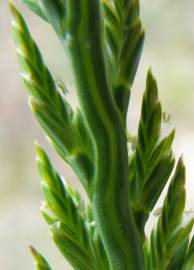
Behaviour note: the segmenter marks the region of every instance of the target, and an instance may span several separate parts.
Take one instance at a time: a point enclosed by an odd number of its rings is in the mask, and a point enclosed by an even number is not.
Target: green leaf
[[[67,184],[64,179],[61,178],[52,166],[45,152],[41,149],[39,145],[36,145],[37,163],[38,170],[41,178],[42,179],[41,184],[42,190],[48,206],[50,210],[54,213],[55,218],[70,226],[75,222],[75,221],[79,223],[79,214],[77,217],[77,213],[76,209],[81,198],[78,200],[77,196],[77,192],[75,197],[74,193]],[[74,220],[74,218],[78,218],[78,220]],[[80,221],[81,223],[81,218]]]
[[[76,236],[70,231],[61,223],[55,223],[51,228],[51,233],[52,237],[64,256],[65,256],[75,269],[85,270],[96,269],[92,260],[91,255],[91,251],[89,254],[80,244],[78,240],[77,242]]]
[[[130,94],[130,89],[132,85],[140,59],[144,40],[144,35],[139,18],[139,1],[113,1],[103,0],[102,3],[104,12],[105,40],[106,53],[105,56],[106,57],[108,73],[110,78],[110,81],[114,89],[114,93],[116,102],[118,106],[122,113],[126,116],[128,105],[129,98]]]
[[[73,124],[77,130],[81,137],[88,155],[91,160],[92,160],[94,156],[93,149],[93,141],[92,141],[89,127],[87,126],[87,122],[79,108],[78,108],[75,114],[74,113]]]
[[[193,235],[190,242],[188,249],[186,258],[185,259],[184,263],[181,270],[193,270],[194,264],[194,235]]]
[[[145,238],[144,244],[143,249],[144,247],[144,252],[145,268],[147,270],[153,270],[152,267],[150,257],[150,247],[149,242],[147,238]]]
[[[46,21],[47,21],[47,18],[45,13],[39,2],[35,0],[21,0],[26,4],[27,4],[30,9],[39,16]]]
[[[51,0],[22,0],[30,9],[43,19],[52,24],[57,32],[58,32],[64,31],[64,27],[65,9],[65,4],[64,2],[59,0],[55,0],[54,2]]]
[[[185,256],[188,244],[189,239],[189,235],[192,229],[193,225],[193,220],[185,227],[181,228],[181,223],[185,206],[185,168],[182,159],[180,159],[177,165],[175,173],[172,179],[163,205],[162,212],[159,218],[156,229],[153,230],[151,234],[151,240],[150,244],[151,248],[151,260],[153,269],[169,269],[167,270],[178,269],[174,266],[180,266],[182,263]]]
[[[51,143],[61,156],[74,170],[81,180],[83,185],[88,193],[89,195],[89,187],[93,172],[92,161],[92,151],[89,146],[85,147],[85,140],[79,132],[79,129],[73,123],[73,115],[74,113],[65,96],[60,94],[54,81],[48,69],[44,63],[39,50],[28,30],[24,20],[15,7],[11,6],[12,18],[12,27],[17,47],[17,54],[20,66],[22,79],[25,87],[28,92],[30,99],[30,106],[34,114],[46,133],[50,143]],[[88,132],[85,136],[89,136]]]
[[[158,94],[156,82],[149,69],[147,77],[146,89],[143,98],[141,113],[138,130],[137,141],[135,150],[131,155],[129,163],[129,174],[130,194],[137,225],[141,233],[143,234],[145,225],[150,213],[155,205],[171,174],[174,166],[174,159],[171,148],[175,132],[173,131],[166,137],[162,139],[160,138],[161,128],[161,117],[162,115],[161,106],[158,99]]]
[[[102,244],[98,237],[96,238],[95,234],[90,232],[90,226],[91,222],[87,218],[86,211],[82,200],[78,192],[73,191],[69,185],[61,178],[51,164],[47,156],[40,146],[36,145],[37,161],[38,170],[41,178],[41,187],[45,202],[42,208],[43,215],[51,227],[52,237],[63,254],[76,269],[84,270],[88,269],[107,269],[107,261]],[[99,248],[103,251],[101,255]],[[100,247],[98,246],[100,241]]]
[[[189,243],[190,234],[193,228],[194,222],[194,220],[191,220],[187,225],[178,229],[177,230],[172,236],[168,244],[168,246],[167,248],[169,252],[168,257],[170,257],[169,263],[168,262],[167,270],[180,269],[181,269],[182,266],[186,256]]]
[[[36,270],[51,270],[50,266],[49,265],[42,255],[37,251],[36,250],[36,249],[31,246],[30,245],[30,250],[33,256],[34,257]]]
[[[52,26],[71,58],[79,104],[79,108],[74,112],[67,100],[67,96],[63,93],[43,61],[41,54],[27,27],[23,18],[13,5],[10,5],[12,16],[12,25],[16,43],[18,59],[24,84],[29,94],[30,106],[35,116],[44,130],[49,141],[65,161],[69,164],[80,180],[88,194],[90,201],[87,207],[78,192],[74,191],[56,171],[44,151],[37,144],[36,148],[38,169],[41,177],[41,188],[44,198],[41,211],[50,228],[53,239],[62,253],[76,270],[122,270],[127,269],[134,270],[163,270],[192,270],[194,263],[193,240],[189,242],[189,238],[193,225],[193,219],[186,225],[182,227],[182,218],[185,205],[185,170],[182,160],[180,159],[168,190],[157,226],[151,233],[150,244],[145,235],[145,224],[172,172],[175,161],[171,150],[175,131],[161,139],[161,126],[162,110],[158,98],[157,83],[149,70],[143,100],[141,114],[136,140],[132,139],[132,152],[129,157],[129,167],[127,163],[126,118],[130,93],[142,51],[144,35],[139,17],[139,0],[66,0],[22,0],[28,7]],[[51,270],[47,262],[35,249],[31,248],[36,264],[36,270]]]

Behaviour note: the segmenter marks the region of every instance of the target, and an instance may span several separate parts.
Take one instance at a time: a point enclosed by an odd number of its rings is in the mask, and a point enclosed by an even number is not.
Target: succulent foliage
[[[29,96],[30,108],[44,131],[49,142],[65,162],[69,164],[79,179],[88,196],[88,203],[84,202],[79,193],[72,188],[63,177],[59,175],[42,148],[36,143],[37,165],[41,180],[41,188],[44,200],[41,210],[46,221],[49,225],[52,238],[63,255],[76,270],[192,270],[194,266],[194,241],[190,236],[193,225],[193,219],[183,225],[183,214],[185,207],[185,168],[181,157],[174,170],[175,160],[172,150],[172,145],[175,133],[173,129],[167,136],[162,136],[162,110],[158,95],[157,83],[150,69],[148,72],[135,145],[129,150],[127,139],[126,121],[131,89],[140,59],[144,40],[144,35],[139,16],[139,0],[22,0],[30,9],[52,26],[71,60],[79,104],[77,109],[73,109],[68,101],[68,95],[61,91],[44,61],[40,51],[19,11],[11,3],[12,25],[22,80]],[[157,224],[149,236],[145,236],[145,225],[164,188],[169,181],[169,186]],[[49,264],[32,246],[31,248],[35,263],[36,270],[51,270]]]

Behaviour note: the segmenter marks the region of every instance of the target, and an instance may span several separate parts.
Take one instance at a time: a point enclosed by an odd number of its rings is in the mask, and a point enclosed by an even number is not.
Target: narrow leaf
[[[175,269],[182,264],[185,256],[189,240],[189,236],[193,226],[193,220],[185,227],[181,227],[182,218],[185,205],[185,168],[182,159],[179,159],[174,175],[169,186],[167,194],[165,198],[164,203],[161,214],[158,221],[156,229],[153,230],[151,234],[151,253],[152,269],[166,269],[170,270]]]
[[[133,83],[137,68],[140,60],[143,44],[144,39],[144,35],[139,18],[139,0],[131,1],[113,1],[103,0],[102,3],[104,13],[105,43],[106,51],[105,56],[107,63],[107,68],[110,80],[114,90],[113,91],[117,105],[125,117],[127,112],[129,98],[130,96],[130,90]]]
[[[89,182],[91,181],[92,173],[92,163],[91,152],[88,144],[86,150],[84,141],[79,132],[78,128],[73,123],[73,115],[74,113],[64,96],[58,90],[54,80],[44,62],[38,48],[30,34],[23,18],[13,5],[10,6],[12,14],[12,27],[17,47],[17,55],[20,66],[22,79],[25,87],[28,92],[30,99],[30,106],[37,119],[47,134],[51,143],[66,162],[73,168],[80,179],[87,192],[89,193]],[[87,155],[90,151],[90,157]]]
[[[50,266],[49,265],[42,255],[37,251],[36,250],[36,249],[31,246],[30,245],[30,250],[33,256],[34,257],[36,270],[51,270]]]
[[[106,269],[107,264],[107,260],[102,243],[98,235],[97,239],[94,233],[91,234],[90,225],[93,221],[89,221],[86,212],[83,201],[78,192],[73,191],[71,187],[60,176],[52,166],[47,156],[40,146],[36,144],[37,162],[38,169],[41,179],[41,187],[45,202],[42,208],[43,214],[46,220],[51,227],[52,237],[63,254],[76,269],[96,269],[94,270],[102,269],[102,270]],[[100,247],[103,251],[101,255],[100,251]]]
[[[137,225],[142,235],[144,234],[144,227],[149,215],[159,198],[172,172],[174,165],[174,159],[171,148],[175,132],[173,131],[166,137],[161,139],[162,111],[158,96],[157,84],[150,70],[149,69],[147,77],[146,87],[143,98],[140,119],[138,129],[137,141],[135,149],[131,155],[129,165],[129,173],[130,195],[135,215]]]

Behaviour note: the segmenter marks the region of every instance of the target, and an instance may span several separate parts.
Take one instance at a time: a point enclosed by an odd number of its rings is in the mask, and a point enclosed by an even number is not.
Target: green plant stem
[[[103,242],[107,253],[111,270],[140,270],[144,269],[143,260],[143,251],[140,242],[140,240],[128,202],[128,173],[127,150],[127,142],[125,132],[125,124],[119,111],[116,106],[110,92],[109,86],[106,77],[106,73],[102,51],[101,42],[99,1],[88,1],[76,3],[73,0],[67,7],[67,30],[65,39],[61,38],[64,44],[69,50],[71,57],[75,76],[77,91],[81,109],[90,129],[94,143],[95,151],[95,170],[92,189],[92,204],[94,212],[94,216]]]
[[[194,261],[194,241],[188,241],[193,225],[193,218],[186,226],[182,226],[185,203],[185,166],[180,158],[174,176],[171,181],[157,225],[151,234],[150,241],[145,238],[145,225],[174,167],[174,161],[172,150],[174,131],[165,138],[161,138],[162,111],[158,97],[156,81],[149,70],[145,89],[136,143],[128,154],[126,132],[126,118],[131,87],[140,58],[144,35],[139,17],[139,0],[23,0],[31,9],[54,28],[71,59],[79,103],[76,112],[71,108],[67,98],[59,90],[55,81],[43,60],[40,52],[27,27],[23,18],[14,6],[10,5],[12,16],[12,25],[23,82],[30,98],[30,106],[34,114],[45,131],[49,141],[77,175],[88,195],[91,205],[85,206],[79,194],[71,189],[54,168],[42,148],[36,145],[38,169],[41,177],[41,187],[45,201],[42,208],[42,212],[51,229],[51,234],[58,248],[76,270],[189,270],[193,269]],[[51,270],[50,266],[41,254],[31,247],[37,270]]]

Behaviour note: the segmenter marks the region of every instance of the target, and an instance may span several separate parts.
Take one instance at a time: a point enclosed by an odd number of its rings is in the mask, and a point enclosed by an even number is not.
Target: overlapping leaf
[[[171,148],[174,136],[174,130],[166,137],[160,140],[161,122],[161,117],[162,115],[161,106],[158,100],[157,86],[156,82],[151,73],[149,70],[147,78],[146,89],[144,94],[141,112],[141,116],[138,129],[136,150],[131,154],[129,164],[129,174],[130,194],[130,198],[132,202],[133,208],[136,218],[137,225],[143,234],[145,224],[148,217],[159,197],[172,171],[174,164],[174,160]]]
[[[164,203],[161,214],[158,221],[156,229],[153,230],[151,234],[150,249],[150,261],[151,269],[166,269],[170,270],[177,269],[185,269],[182,268],[187,252],[189,241],[189,236],[194,224],[192,219],[186,226],[181,226],[182,219],[185,206],[185,168],[182,159],[180,159],[177,166],[173,179],[171,181]]]
[[[126,115],[128,106],[128,102],[130,93],[130,89],[132,85],[140,59],[143,43],[144,37],[144,33],[142,29],[139,17],[139,0],[128,0],[130,1],[116,0],[112,1],[106,0],[102,0],[102,4],[104,9],[104,18],[103,16],[105,27],[105,43],[106,49],[105,57],[107,62],[108,72],[113,89],[117,104],[121,111]]]
[[[17,53],[21,69],[22,79],[30,97],[30,106],[34,114],[45,131],[51,143],[62,157],[66,161],[70,164],[81,180],[88,193],[89,193],[89,182],[92,176],[92,147],[90,141],[90,136],[85,125],[81,112],[78,110],[76,116],[64,96],[58,92],[55,82],[43,61],[39,49],[32,38],[22,17],[16,9],[11,5],[12,17],[12,26],[17,47]],[[84,130],[84,135],[80,133],[80,126],[82,126],[82,130]],[[89,143],[85,144],[85,139]]]
[[[141,55],[144,35],[139,18],[139,0],[129,0],[73,1],[51,0],[23,0],[33,11],[46,21],[50,23],[58,34],[60,39],[70,47],[76,46],[76,51],[72,50],[71,56],[74,60],[74,72],[80,75],[77,85],[79,94],[82,98],[81,106],[90,104],[89,108],[96,109],[96,118],[90,119],[108,119],[106,112],[117,112],[110,90],[112,90],[117,105],[125,119],[127,112],[130,91]],[[181,159],[179,161],[174,176],[171,182],[157,226],[152,232],[150,242],[145,240],[144,227],[150,213],[155,205],[171,174],[174,166],[174,159],[171,148],[174,136],[174,130],[166,138],[161,138],[161,120],[162,112],[158,97],[156,81],[149,70],[143,101],[136,143],[129,160],[129,204],[134,215],[137,227],[144,243],[145,270],[192,270],[194,263],[194,243],[193,239],[189,242],[189,236],[193,226],[193,219],[185,226],[181,225],[185,202],[185,169]],[[91,198],[92,196],[91,185],[94,169],[93,143],[84,113],[84,107],[74,112],[68,103],[66,96],[58,91],[56,84],[44,62],[37,46],[32,38],[22,17],[15,8],[11,5],[12,19],[12,24],[17,47],[17,52],[24,84],[29,93],[31,109],[44,129],[49,140],[64,160],[68,162],[76,173]],[[41,176],[41,187],[45,201],[43,205],[42,212],[50,228],[52,236],[58,247],[76,270],[107,270],[111,268],[108,263],[103,244],[96,228],[91,206],[85,207],[80,195],[71,188],[59,175],[53,167],[43,150],[37,145],[38,168]],[[35,249],[31,248],[35,261],[37,270],[52,270],[45,259]],[[144,266],[144,262],[140,260],[137,270]],[[138,241],[133,241],[131,250],[138,245]],[[101,14],[103,23],[101,29],[100,18]],[[105,43],[102,51],[102,38]],[[102,13],[98,3],[102,4]],[[122,246],[125,248],[125,240]],[[90,99],[85,101],[89,95]]]
[[[193,270],[194,264],[194,237],[193,235],[189,245],[187,252],[186,257],[183,263],[182,269],[180,270]]]
[[[65,1],[58,0],[52,1],[54,0],[22,0],[29,8],[43,19],[48,22],[52,24],[56,31],[59,32],[64,31],[64,27],[65,9]]]
[[[52,166],[48,158],[42,149],[38,145],[36,146],[38,170],[41,178],[41,187],[43,195],[45,199],[44,207],[42,208],[43,214],[49,224],[53,239],[63,254],[76,269],[85,270],[97,269],[107,270],[107,261],[100,238],[95,230],[95,225],[93,221],[88,216],[82,200],[78,193],[73,191],[69,185],[61,178]]]

